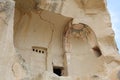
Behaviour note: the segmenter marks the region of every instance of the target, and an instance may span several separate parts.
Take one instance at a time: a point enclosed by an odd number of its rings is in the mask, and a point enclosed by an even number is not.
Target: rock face
[[[16,1],[8,0],[0,0],[0,60],[0,80],[120,80],[120,59],[114,38],[114,33],[111,26],[110,16],[106,8],[106,4],[105,0],[14,0]]]

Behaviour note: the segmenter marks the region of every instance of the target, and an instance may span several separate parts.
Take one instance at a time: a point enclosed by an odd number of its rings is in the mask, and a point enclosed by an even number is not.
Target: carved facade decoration
[[[0,3],[0,60],[0,76],[1,74],[0,80],[119,80],[120,72],[120,59],[114,38],[114,33],[111,26],[110,16],[106,8],[106,4],[105,0],[13,0],[1,0]]]

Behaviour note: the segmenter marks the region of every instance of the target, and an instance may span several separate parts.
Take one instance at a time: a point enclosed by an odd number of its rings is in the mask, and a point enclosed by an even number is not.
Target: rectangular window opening
[[[47,52],[47,48],[42,47],[32,46],[32,51],[35,52],[42,54],[46,54]]]
[[[61,76],[62,76],[62,74],[63,68],[61,67],[53,67],[53,71],[56,75]]]

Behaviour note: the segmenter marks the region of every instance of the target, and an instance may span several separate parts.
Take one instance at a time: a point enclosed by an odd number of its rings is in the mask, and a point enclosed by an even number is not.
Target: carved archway
[[[65,65],[66,73],[64,74],[68,75],[73,76],[71,75],[85,76],[91,74],[95,74],[93,73],[99,72],[100,69],[103,70],[100,68],[101,69],[97,68],[103,64],[99,64],[99,60],[98,59],[102,54],[100,49],[99,48],[96,38],[95,34],[92,30],[88,25],[82,23],[76,24],[72,24],[72,20],[65,29],[64,33],[64,37],[63,40],[64,38],[63,45],[64,43],[65,56],[64,58],[66,62],[65,61]],[[90,72],[87,71],[90,70]],[[92,68],[91,66],[92,64]]]

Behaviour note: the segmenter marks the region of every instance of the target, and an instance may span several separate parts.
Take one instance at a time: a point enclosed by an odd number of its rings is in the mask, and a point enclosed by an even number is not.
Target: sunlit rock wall
[[[8,0],[1,0],[0,3],[0,60],[0,73],[1,75],[0,80],[120,80],[120,69],[119,67],[120,63],[119,59],[120,59],[114,38],[114,33],[112,29],[110,18],[109,14],[106,8],[106,4],[105,0],[14,0],[16,1]]]

